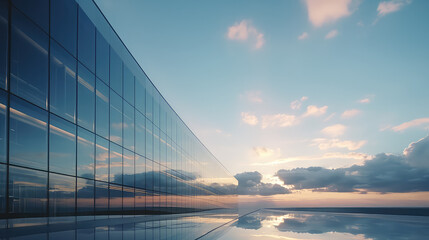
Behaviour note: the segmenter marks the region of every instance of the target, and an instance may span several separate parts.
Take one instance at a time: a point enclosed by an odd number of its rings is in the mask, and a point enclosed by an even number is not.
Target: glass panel
[[[9,171],[9,213],[28,217],[32,215],[45,215],[47,208],[47,173],[39,171],[10,166]]]
[[[72,122],[75,122],[76,110],[76,60],[70,55],[59,45],[55,41],[51,41],[50,81],[50,111]]]
[[[18,8],[20,10],[47,33],[49,30],[49,0],[40,0],[36,1],[22,0],[13,0],[12,2],[14,6]]]
[[[109,159],[109,142],[103,138],[98,136],[96,136],[96,167],[95,172],[96,180],[108,181]]]
[[[121,96],[122,96],[122,62],[120,58],[116,52],[111,48],[110,51],[110,86],[115,92]]]
[[[107,183],[99,182],[96,181],[95,196],[95,200],[96,212],[102,214],[106,214],[108,210],[109,205],[109,190],[108,185]]]
[[[0,90],[0,163],[6,163],[6,159],[7,143],[6,135],[7,127],[7,114],[6,116],[7,108],[7,93],[3,91]]]
[[[144,156],[145,154],[145,150],[146,144],[145,146],[146,138],[146,130],[145,128],[146,124],[146,120],[143,114],[137,111],[135,111],[136,115],[135,116],[136,125],[135,130],[135,144],[136,152],[139,154]]]
[[[153,178],[154,176],[153,162],[151,160],[147,159],[146,158],[145,173],[145,189],[148,190],[153,190],[154,188],[154,184],[153,186],[154,180]]]
[[[135,176],[134,171],[135,167],[134,158],[134,153],[126,149],[123,149],[123,184],[125,185],[134,187],[134,178]]]
[[[124,187],[123,188],[123,211],[125,211],[125,214],[132,214],[134,210],[134,201],[135,203],[134,194],[134,188]]]
[[[75,200],[76,182],[76,178],[57,174],[49,173],[49,206],[50,216],[57,216],[74,214],[75,210]]]
[[[133,106],[134,106],[134,77],[129,68],[124,65],[124,77],[123,75],[124,81],[124,99]]]
[[[135,210],[137,211],[141,211],[145,209],[145,191],[140,189],[135,189]],[[136,214],[138,214],[137,212]]]
[[[107,42],[103,36],[97,31],[96,34],[96,76],[106,83],[108,86],[109,84],[109,55],[110,48]]]
[[[109,181],[113,183],[122,184],[122,147],[119,146],[113,143],[110,143],[110,177]]]
[[[12,17],[11,51],[11,79],[10,90],[15,94],[43,108],[47,108],[48,80],[48,55],[49,39],[46,34],[23,15],[16,10],[12,10]]]
[[[152,84],[151,84],[149,80],[147,80],[146,83],[146,112],[145,114],[148,119],[152,121],[153,119],[153,94],[154,88]]]
[[[6,180],[7,182],[6,176],[7,178],[6,169],[6,165],[2,164],[0,164],[0,216],[6,212]]]
[[[94,210],[94,181],[85,179],[77,178],[77,212],[80,214],[93,214]]]
[[[145,187],[145,171],[146,169],[145,158],[136,154],[135,155],[135,186],[139,188],[144,189]]]
[[[105,138],[109,138],[109,88],[103,82],[98,79],[96,81],[96,133],[101,136]]]
[[[9,10],[8,5],[9,5],[7,1],[0,1],[0,88],[7,89],[6,87],[8,59],[8,8]]]
[[[81,8],[79,8],[78,31],[78,57],[80,61],[94,73],[95,73],[95,36],[95,26]]]
[[[148,120],[150,119],[146,119],[146,158],[153,160],[153,140],[152,123]]]
[[[118,212],[122,211],[122,186],[121,186],[110,184],[109,192],[110,200],[109,209],[110,207],[110,212]]]
[[[76,175],[76,125],[73,124],[56,116],[51,114],[50,119],[50,127],[49,152],[50,150],[49,159],[49,171],[67,174],[72,175]]]
[[[11,96],[10,115],[10,130],[9,151],[10,163],[23,166],[47,170],[47,152],[48,148],[47,144],[48,136],[48,116],[47,112],[16,97]]]
[[[135,106],[140,112],[144,114],[145,112],[145,102],[146,104],[145,95],[145,84],[144,80],[140,79],[136,77],[135,80]]]
[[[56,39],[64,48],[74,56],[76,56],[77,36],[77,3],[73,0],[56,0],[51,2],[50,11],[51,9],[51,17],[50,21],[51,25],[50,32],[52,37]]]
[[[83,127],[93,132],[94,132],[95,110],[95,77],[89,70],[79,63],[78,70],[78,115],[77,113],[78,120],[78,124]]]
[[[124,108],[124,114],[123,118],[124,122],[123,127],[124,143],[124,147],[130,149],[130,150],[134,150],[134,108],[126,102],[124,100],[123,104]]]
[[[110,94],[110,140],[120,145],[122,145],[122,132],[123,128],[122,121],[122,98],[117,94],[113,91],[111,89]]]
[[[94,153],[95,149],[94,145],[95,139],[95,135],[92,133],[84,129],[79,127],[78,130],[78,134],[77,157],[77,176],[82,177],[94,179],[94,166],[95,162]]]

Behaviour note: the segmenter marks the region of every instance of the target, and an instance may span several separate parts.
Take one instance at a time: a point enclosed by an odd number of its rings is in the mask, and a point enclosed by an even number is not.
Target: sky
[[[100,8],[160,92],[185,122],[228,170],[237,177],[243,195],[264,195],[258,201],[287,205],[314,205],[317,198],[327,205],[341,201],[355,205],[376,205],[381,198],[386,205],[429,206],[429,149],[429,23],[429,0],[306,0],[286,1],[234,0],[200,1],[95,0]]]

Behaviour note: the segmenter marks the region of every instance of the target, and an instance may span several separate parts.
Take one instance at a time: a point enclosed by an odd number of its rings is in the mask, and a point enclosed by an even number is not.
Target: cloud
[[[266,115],[262,116],[262,124],[261,126],[263,129],[271,127],[287,127],[295,125],[299,122],[296,116],[294,115],[280,114],[276,114],[274,115]]]
[[[405,6],[411,3],[411,0],[393,0],[389,1],[386,1],[380,2],[377,9],[378,15],[380,17],[382,17],[388,14],[398,11]]]
[[[236,23],[228,28],[228,32],[227,35],[229,39],[234,40],[240,41],[244,42],[247,41],[251,43],[255,49],[259,49],[263,46],[265,42],[264,35],[258,31],[255,27],[251,25],[250,21],[246,20],[242,20],[240,23]]]
[[[342,113],[341,118],[346,119],[348,119],[356,116],[361,113],[361,111],[356,109],[349,109],[351,110],[347,110]]]
[[[303,117],[316,116],[320,116],[326,113],[328,106],[318,107],[314,105],[311,105],[307,107],[307,109],[306,113],[303,114]]]
[[[415,119],[411,121],[403,123],[399,125],[392,127],[392,130],[396,132],[401,132],[409,128],[413,127],[422,126],[420,125],[429,126],[429,118],[418,118],[420,119]]]
[[[367,143],[367,140],[355,141],[348,140],[342,141],[338,139],[333,139],[317,138],[312,140],[312,145],[319,146],[317,147],[321,150],[325,150],[335,148],[345,148],[349,150],[354,151],[359,149]]]
[[[322,133],[331,137],[337,137],[343,135],[346,130],[346,126],[345,126],[341,124],[336,124],[334,125],[328,126],[321,130]]]
[[[290,105],[291,109],[295,110],[299,110],[301,108],[302,104],[304,101],[308,100],[308,97],[304,96],[302,97],[300,98],[302,99],[292,101]]]
[[[238,186],[237,190],[238,194],[243,195],[264,195],[264,196],[280,194],[286,194],[291,192],[284,187],[278,184],[265,183],[261,182],[263,175],[256,171],[254,172],[246,172],[240,173],[235,175],[235,177],[238,181]]]
[[[363,104],[370,103],[371,102],[370,98],[362,98],[364,99],[360,99],[358,102]]]
[[[352,6],[352,0],[306,0],[307,7],[309,20],[315,27],[320,27],[325,24],[334,22],[341,18],[349,16],[352,12],[351,8]]]
[[[309,35],[308,34],[307,32],[303,32],[299,37],[298,35],[298,40],[302,40],[307,39]]]
[[[259,121],[258,122],[258,118],[254,115],[250,113],[243,112],[241,113],[242,121],[245,123],[249,125],[257,125]]]
[[[270,148],[264,147],[253,147],[253,152],[259,157],[268,157],[273,156],[276,152],[276,150]]]
[[[331,39],[337,36],[338,34],[338,30],[332,30],[329,32],[328,33],[325,37],[325,39]]]
[[[265,162],[260,162],[251,164],[251,165],[258,166],[268,166],[294,162],[301,161],[312,161],[319,160],[340,159],[344,160],[347,159],[358,160],[362,161],[367,160],[372,158],[373,156],[367,154],[355,152],[344,153],[334,152],[330,152],[326,153],[322,154],[324,155],[306,156],[300,156],[284,158],[277,159],[273,161]]]
[[[241,97],[250,102],[255,103],[262,103],[263,101],[262,97],[261,96],[261,92],[259,91],[249,91],[242,95],[241,96]]]
[[[364,162],[361,166],[356,165],[346,168],[328,169],[320,167],[298,168],[287,170],[279,170],[276,174],[286,185],[290,185],[296,190],[300,190],[307,189],[315,191],[336,192],[378,192],[382,193],[399,192],[410,192],[429,191],[429,169],[427,164],[429,155],[429,136],[419,140],[419,141],[412,143],[404,150],[404,154],[397,155],[382,153],[377,155],[373,158]]]

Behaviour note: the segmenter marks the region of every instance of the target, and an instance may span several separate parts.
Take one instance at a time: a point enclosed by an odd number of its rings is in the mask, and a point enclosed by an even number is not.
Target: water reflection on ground
[[[277,210],[262,210],[242,217],[229,227],[223,229],[216,234],[208,235],[202,239],[226,239],[230,240],[239,239],[284,239],[288,240],[305,239],[356,239],[360,240],[369,239],[375,240],[386,239],[392,240],[399,239],[428,239],[429,233],[429,217],[419,216],[376,215],[364,214],[336,213],[308,212],[297,212]]]

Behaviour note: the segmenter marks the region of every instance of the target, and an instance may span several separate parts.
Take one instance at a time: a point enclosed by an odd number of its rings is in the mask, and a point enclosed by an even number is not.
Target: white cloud
[[[253,152],[259,157],[263,158],[270,157],[274,155],[279,152],[279,149],[277,149],[277,150],[265,147],[253,147]]]
[[[320,116],[326,113],[328,106],[318,107],[314,105],[311,105],[307,107],[307,109],[306,113],[303,114],[303,117],[314,116]]]
[[[303,32],[299,37],[298,35],[298,40],[302,40],[307,39],[309,35],[308,34],[307,32]]]
[[[227,35],[229,39],[234,40],[241,41],[243,42],[248,41],[252,44],[255,49],[259,49],[263,46],[265,42],[264,35],[261,33],[253,26],[251,24],[248,20],[243,20],[239,23],[236,23],[228,28],[228,32]]]
[[[249,91],[242,95],[241,96],[241,97],[250,102],[255,103],[262,103],[263,101],[262,97],[261,96],[261,92],[259,91]]]
[[[323,120],[326,121],[324,122],[331,120],[336,114],[337,113],[333,113],[331,114]]]
[[[340,136],[344,134],[346,130],[346,126],[345,126],[341,124],[337,124],[329,126],[321,130],[322,133],[331,137],[336,137]]]
[[[264,129],[270,127],[288,127],[294,125],[298,123],[298,120],[296,116],[294,115],[280,114],[277,114],[273,115],[268,115],[262,116],[262,123],[261,127]]]
[[[362,99],[361,99],[357,102],[364,104],[372,102],[371,101],[371,99],[369,98],[364,98]]]
[[[341,118],[346,119],[348,119],[356,116],[361,113],[361,111],[356,109],[349,109],[351,110],[347,110],[342,113]]]
[[[337,36],[338,35],[338,31],[335,29],[336,30],[331,30],[325,37],[325,39],[331,39]]]
[[[258,118],[254,115],[250,113],[241,112],[243,113],[241,113],[242,121],[245,123],[249,125],[257,125],[259,121],[258,122]]]
[[[354,141],[348,140],[342,141],[338,139],[317,138],[312,140],[312,145],[319,146],[317,147],[321,150],[325,150],[333,148],[345,148],[352,151],[357,150],[363,146],[368,142],[365,140],[358,141]]]
[[[429,126],[429,118],[418,118],[420,119],[415,119],[411,121],[406,122],[396,126],[392,127],[392,130],[396,132],[404,131],[405,130],[412,127],[415,127],[423,125],[424,126]]]
[[[293,103],[292,101],[290,105],[291,109],[295,110],[299,110],[301,107],[303,102],[307,100],[309,98],[305,96],[302,96],[304,97],[300,97],[302,98],[298,100],[294,100]]]
[[[398,11],[403,7],[411,3],[411,0],[392,0],[390,1],[386,1],[380,2],[377,9],[379,18],[380,17],[382,17],[388,14]]]
[[[316,27],[320,27],[325,24],[334,22],[341,18],[349,16],[352,12],[351,8],[352,0],[306,0],[306,3],[308,12],[308,16],[311,23]]]

